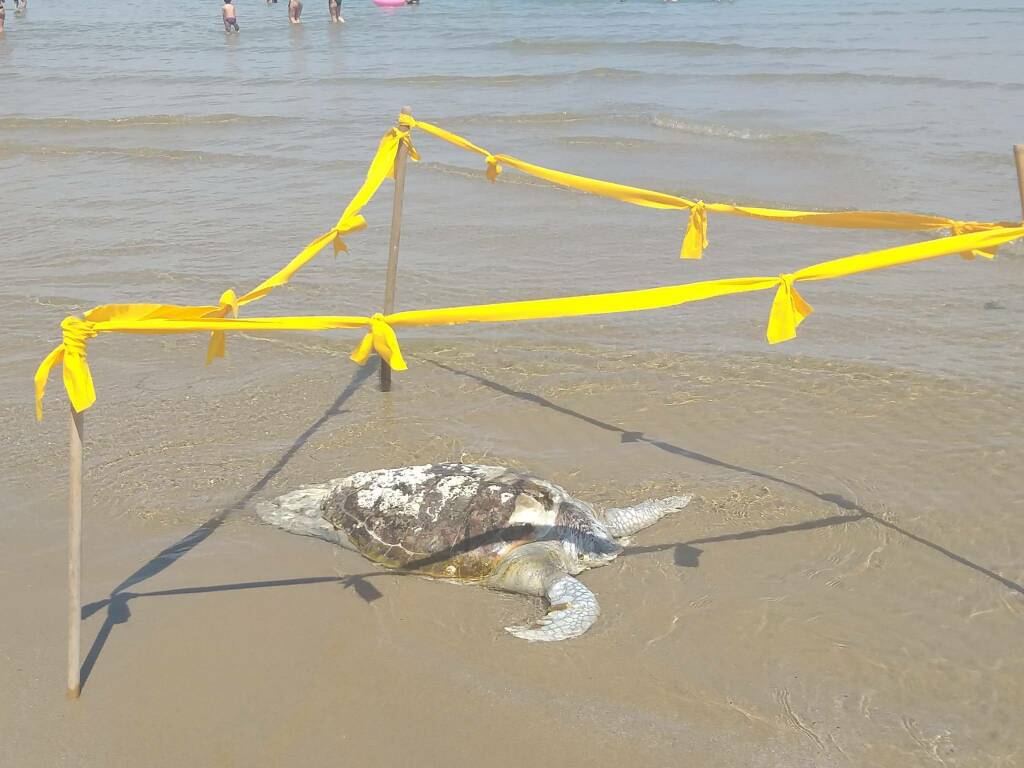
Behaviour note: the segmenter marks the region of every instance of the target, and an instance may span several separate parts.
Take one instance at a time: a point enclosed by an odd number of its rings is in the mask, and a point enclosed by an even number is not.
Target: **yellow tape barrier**
[[[247,318],[207,317],[211,308],[150,304],[103,305],[86,312],[83,319],[71,316],[62,321],[63,342],[42,361],[34,377],[37,418],[41,419],[45,386],[54,365],[62,364],[64,385],[75,411],[87,410],[96,400],[95,389],[86,358],[87,340],[105,332],[157,334],[199,332],[311,330],[366,327],[368,331],[351,357],[362,365],[374,350],[397,371],[407,369],[393,328],[400,327],[483,322],[503,322],[625,312],[663,308],[724,295],[777,288],[765,334],[771,344],[795,338],[797,327],[814,310],[796,291],[795,282],[830,279],[958,253],[990,255],[998,245],[1024,237],[1024,226],[990,229],[836,259],[778,276],[725,279],[641,290],[550,299],[399,312],[390,315]]]
[[[1014,225],[1006,222],[996,223],[965,221],[925,215],[888,212],[812,212],[744,207],[690,200],[667,194],[574,175],[537,166],[507,155],[494,155],[464,138],[432,124],[415,120],[411,115],[400,114],[398,123],[408,130],[402,131],[392,128],[382,137],[363,184],[341,215],[335,226],[312,241],[284,267],[252,290],[238,297],[232,288],[223,292],[216,307],[208,307],[204,316],[215,317],[237,316],[239,307],[266,296],[275,288],[286,283],[329,244],[333,244],[335,255],[348,249],[342,236],[365,228],[366,222],[360,211],[374,196],[386,178],[393,178],[398,144],[405,143],[413,160],[420,158],[411,141],[410,130],[417,128],[462,148],[485,156],[487,164],[486,176],[494,182],[505,163],[526,173],[553,183],[642,206],[665,209],[690,209],[690,215],[681,253],[681,258],[700,258],[707,245],[707,210],[821,226],[910,230],[949,229],[955,235]],[[207,349],[207,363],[225,355],[227,336],[221,331],[213,331]],[[972,255],[991,257],[995,253],[976,251]]]
[[[761,219],[824,227],[922,231],[949,230],[953,236],[997,228],[1014,226],[1016,222],[981,222],[956,220],[944,217],[909,213],[870,211],[821,212],[763,208],[691,200],[665,193],[567,173],[532,164],[509,155],[493,153],[458,135],[430,123],[419,121],[409,115],[401,114],[398,123],[408,128],[421,130],[462,149],[485,157],[487,178],[494,182],[505,165],[554,184],[648,208],[691,211],[680,254],[681,258],[700,259],[707,244],[707,215],[709,211]],[[988,256],[992,253],[977,253],[973,255]]]
[[[412,158],[418,161],[419,155],[412,145],[408,133],[392,128],[381,139],[362,185],[343,212],[334,227],[313,240],[284,267],[249,292],[237,297],[231,288],[221,295],[217,307],[207,307],[207,316],[224,317],[230,312],[237,317],[239,307],[266,296],[275,288],[286,283],[304,266],[329,244],[333,244],[335,256],[342,251],[347,252],[348,248],[342,236],[366,228],[366,221],[360,212],[374,196],[385,179],[394,177],[394,166],[399,144],[405,143]],[[213,331],[207,351],[207,363],[225,354],[225,334],[221,331]]]

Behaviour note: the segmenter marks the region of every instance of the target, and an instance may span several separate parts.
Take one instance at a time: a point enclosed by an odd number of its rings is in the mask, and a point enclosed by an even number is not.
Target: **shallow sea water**
[[[698,496],[690,510],[640,535],[619,562],[583,577],[599,596],[605,613],[585,639],[547,648],[513,644],[499,629],[532,609],[526,600],[392,578],[358,629],[385,662],[446,670],[428,684],[443,697],[469,688],[543,715],[562,730],[592,729],[661,765],[697,757],[702,765],[1014,766],[1022,761],[1024,569],[1022,530],[1024,249],[1014,245],[993,262],[946,259],[800,288],[815,309],[796,340],[770,348],[763,339],[771,293],[736,296],[638,315],[403,332],[410,368],[386,397],[347,358],[358,333],[231,336],[226,360],[205,368],[203,337],[97,338],[89,348],[99,399],[88,421],[88,515],[156,528],[226,519],[225,540],[248,529],[252,500],[366,468],[463,458],[528,468],[601,505],[686,490]],[[972,219],[1014,219],[1021,215],[1010,145],[1024,141],[1024,3],[987,2],[821,3],[809,2],[441,2],[390,11],[346,1],[344,27],[329,26],[326,8],[307,2],[301,27],[288,27],[283,3],[237,2],[241,34],[224,36],[217,3],[100,4],[80,12],[35,1],[24,18],[9,11],[0,50],[0,174],[5,194],[0,302],[0,484],[8,503],[4,555],[11,571],[39,554],[15,546],[21,531],[40,526],[62,537],[65,421],[58,375],[51,383],[43,425],[33,423],[30,377],[68,314],[113,301],[213,304],[224,289],[249,290],[332,223],[360,182],[376,142],[403,106],[488,148],[546,165],[701,199],[783,207],[900,209]],[[491,186],[478,159],[421,135],[406,191],[398,297],[400,309],[536,298],[778,272],[927,235],[814,229],[711,216],[710,246],[700,263],[677,259],[686,216],[631,207],[545,186],[508,170]],[[367,209],[368,229],[349,238],[350,255],[321,257],[245,314],[366,313],[380,309],[391,200],[388,186]],[[478,729],[516,728],[515,717],[480,713]],[[356,574],[367,565],[337,554],[339,569]]]

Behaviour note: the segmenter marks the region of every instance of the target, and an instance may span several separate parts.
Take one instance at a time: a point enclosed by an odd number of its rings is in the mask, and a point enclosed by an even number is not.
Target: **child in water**
[[[225,29],[225,32],[229,33],[233,31],[238,33],[239,29],[237,21],[235,8],[231,0],[224,0],[224,4],[222,10],[222,16]]]
[[[344,20],[341,16],[341,0],[328,0],[329,4],[329,11],[332,23],[344,23]]]
[[[293,24],[297,24],[301,23],[300,18],[303,6],[301,0],[289,0],[288,7],[289,21]]]

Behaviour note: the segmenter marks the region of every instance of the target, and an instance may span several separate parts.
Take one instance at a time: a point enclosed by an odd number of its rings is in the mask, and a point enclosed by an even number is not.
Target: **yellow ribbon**
[[[212,316],[231,304],[230,297],[222,297],[222,307],[188,307],[152,304],[102,305],[86,312],[83,319],[69,317],[62,322],[63,342],[46,356],[35,373],[36,414],[41,419],[41,404],[47,379],[53,367],[62,362],[65,388],[76,411],[88,408],[96,398],[85,354],[86,341],[101,332],[162,334],[192,332],[319,330],[368,327],[368,331],[351,358],[364,364],[374,350],[395,370],[407,370],[394,328],[484,322],[508,322],[650,310],[739,293],[777,288],[767,326],[766,338],[772,344],[794,338],[799,324],[814,311],[796,290],[795,282],[831,279],[969,251],[993,251],[996,246],[1024,237],[1024,226],[979,231],[840,258],[775,277],[733,278],[630,291],[515,302],[399,312],[390,315],[235,318]]]
[[[698,201],[690,208],[690,215],[681,251],[680,258],[687,259],[701,259],[704,248],[708,247],[707,230],[707,207],[703,201]]]
[[[92,378],[86,358],[86,344],[88,339],[98,335],[92,324],[71,315],[61,322],[62,334],[62,343],[52,350],[41,363],[34,376],[36,419],[42,420],[42,400],[50,371],[57,363],[62,365],[64,386],[74,410],[79,413],[90,407],[97,400]]]
[[[95,337],[97,333],[91,323],[72,316],[64,319],[61,324],[63,335],[63,380],[72,405],[76,411],[80,412],[90,407],[97,399],[91,374],[86,357],[86,344],[88,339]]]
[[[808,211],[764,208],[723,203],[704,203],[665,193],[572,174],[532,164],[509,155],[490,152],[459,135],[427,122],[416,120],[407,114],[398,118],[401,125],[410,129],[416,128],[464,150],[485,156],[487,178],[493,181],[501,171],[502,164],[554,184],[639,206],[660,209],[691,210],[691,219],[681,252],[682,258],[699,258],[707,245],[706,228],[706,212],[711,211],[753,218],[822,227],[925,231],[952,229],[957,234],[1015,226],[1016,222],[959,222],[946,217],[911,213],[880,211]],[[702,207],[695,220],[692,212],[698,205]],[[957,229],[958,224],[968,228]]]
[[[960,221],[952,221],[950,228],[951,232],[954,236],[983,231],[987,228],[984,223]],[[988,259],[995,259],[997,247],[993,246],[987,249],[977,249],[965,252],[960,254],[963,259],[970,261],[979,256]]]
[[[493,155],[488,154],[485,159],[486,165],[485,175],[487,179],[493,182],[497,180],[503,169],[497,158]]]
[[[267,295],[275,288],[285,284],[301,269],[324,249],[328,244],[332,245],[335,256],[342,252],[349,252],[344,236],[364,229],[368,223],[360,212],[372,199],[386,178],[393,178],[398,145],[404,142],[412,159],[417,160],[420,156],[413,146],[407,132],[399,132],[393,127],[381,139],[362,185],[342,213],[334,227],[311,241],[287,264],[253,289],[239,297],[233,307],[237,315],[237,307],[262,298]]]
[[[206,364],[211,364],[214,359],[224,357],[226,353],[226,335],[224,331],[212,331],[207,349]],[[237,317],[239,302],[233,290],[228,288],[220,297],[217,310],[209,315],[216,317],[225,317],[230,312],[233,317]]]
[[[796,338],[796,330],[803,320],[813,312],[813,308],[801,297],[794,285],[796,277],[792,274],[780,274],[779,279],[779,284],[771,309],[766,334],[767,340],[773,344]]]
[[[365,364],[373,349],[394,370],[402,371],[407,370],[407,366],[402,355],[395,332],[382,314],[376,313],[369,320],[370,328],[359,345],[353,352],[349,358],[361,365]]]

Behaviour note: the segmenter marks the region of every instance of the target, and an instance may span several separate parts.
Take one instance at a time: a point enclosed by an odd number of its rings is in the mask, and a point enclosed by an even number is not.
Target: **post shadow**
[[[623,556],[675,549],[675,563],[682,567],[696,567],[701,550],[694,545],[749,539],[870,520],[907,538],[1024,596],[1024,586],[989,569],[947,548],[880,517],[840,494],[817,491],[804,485],[769,473],[735,464],[647,436],[643,432],[631,431],[563,406],[535,393],[516,389],[471,372],[452,367],[437,360],[420,360],[499,392],[579,420],[605,431],[619,434],[622,443],[645,443],[668,453],[773,482],[795,489],[838,507],[850,514],[840,514],[800,523],[734,533],[669,544],[629,548]]]
[[[154,593],[133,593],[126,590],[165,570],[208,538],[233,514],[240,511],[276,477],[292,458],[331,417],[344,413],[342,407],[374,373],[373,366],[360,366],[356,370],[350,382],[327,409],[295,439],[293,443],[277,460],[237,501],[221,510],[192,531],[157,554],[116,586],[107,598],[84,605],[81,612],[82,621],[106,607],[107,612],[104,622],[83,662],[81,670],[81,687],[84,688],[99,656],[115,625],[128,622],[131,615],[128,603],[133,598],[144,596],[191,593],[187,591],[166,590]],[[286,580],[295,584],[335,581],[354,588],[361,597],[369,602],[382,596],[373,586],[360,577],[320,577],[309,579]],[[225,585],[215,588],[196,588],[190,592],[196,592],[284,585],[284,582],[253,582],[246,585]]]

